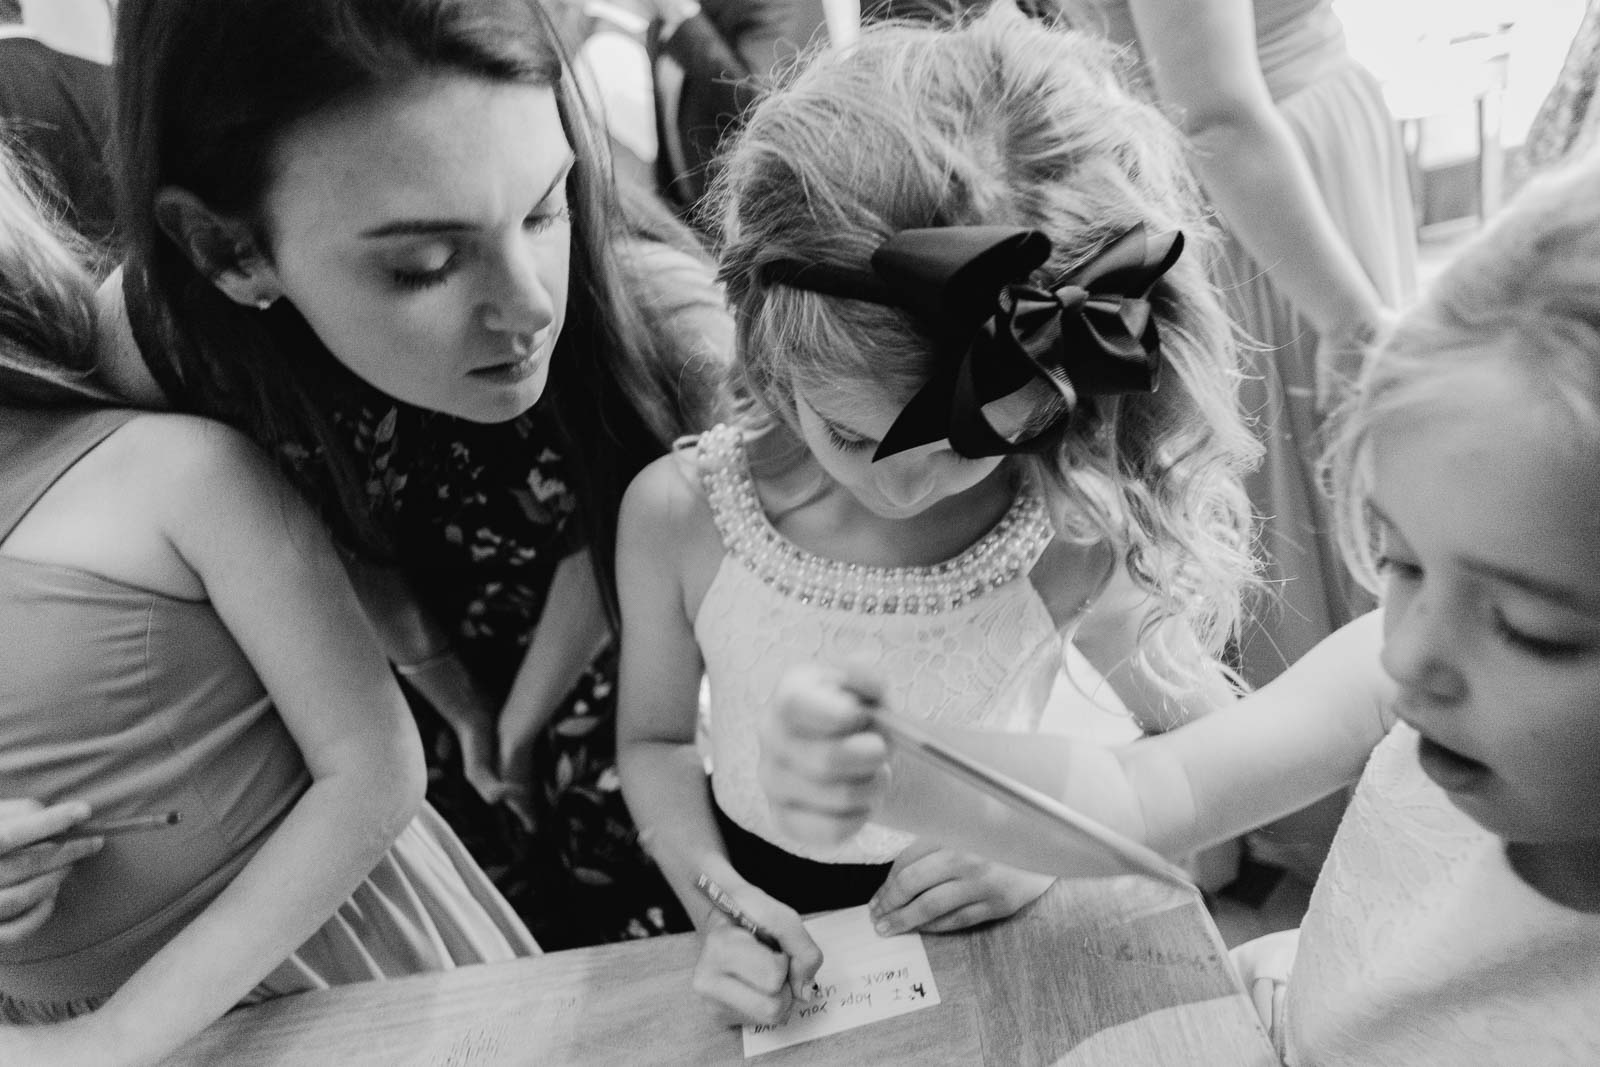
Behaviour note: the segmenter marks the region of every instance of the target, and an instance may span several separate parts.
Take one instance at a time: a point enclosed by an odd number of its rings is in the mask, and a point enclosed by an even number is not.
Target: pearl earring
[[[256,309],[264,311],[271,307],[275,301],[275,297],[269,297],[263,296],[256,300],[254,305]]]

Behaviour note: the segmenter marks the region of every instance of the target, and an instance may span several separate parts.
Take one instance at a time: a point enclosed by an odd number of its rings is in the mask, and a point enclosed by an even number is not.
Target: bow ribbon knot
[[[906,230],[892,236],[873,253],[870,271],[790,261],[769,262],[762,275],[767,282],[902,308],[917,317],[937,345],[935,372],[906,405],[874,452],[874,461],[946,437],[959,454],[971,458],[1049,449],[1064,433],[1082,397],[1152,391],[1158,386],[1161,361],[1159,333],[1148,297],[1157,280],[1178,260],[1184,246],[1182,233],[1148,235],[1142,224],[1128,230],[1053,288],[1036,287],[1027,280],[1048,259],[1052,244],[1040,231],[1015,228],[962,226]],[[1063,401],[1063,412],[1047,425],[1007,438],[991,424],[983,408],[1037,380],[1048,384]]]

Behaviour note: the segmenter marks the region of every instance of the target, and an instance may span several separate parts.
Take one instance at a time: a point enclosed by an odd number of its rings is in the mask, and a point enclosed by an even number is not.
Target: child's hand
[[[819,845],[836,844],[849,838],[867,821],[888,787],[887,741],[873,730],[872,709],[882,697],[882,683],[876,674],[860,668],[843,670],[807,663],[789,670],[781,679],[774,699],[761,724],[761,754],[758,774],[779,829],[797,840]]]
[[[0,799],[0,945],[17,944],[37,931],[51,915],[59,889],[74,863],[100,850],[104,841],[99,837],[62,842],[50,838],[86,820],[90,813],[89,806],[78,801],[46,807],[31,799]],[[20,1060],[0,1060],[0,1062],[25,1062]]]
[[[693,990],[714,1003],[721,1021],[727,1025],[778,1023],[787,1018],[795,1000],[809,1000],[814,977],[822,962],[822,953],[803,926],[798,913],[745,882],[731,891],[747,914],[775,936],[783,948],[782,953],[772,951],[716,910],[708,918],[701,952],[693,977]]]
[[[1295,928],[1264,935],[1234,947],[1229,955],[1261,1019],[1262,1024],[1277,1045],[1281,1045],[1284,1008],[1287,986],[1298,951],[1299,929]]]
[[[886,880],[868,905],[878,933],[887,936],[914,930],[936,933],[949,932],[1008,917],[1043,893],[1055,878],[1016,869],[973,855],[947,849],[928,839],[918,838],[897,857]]]

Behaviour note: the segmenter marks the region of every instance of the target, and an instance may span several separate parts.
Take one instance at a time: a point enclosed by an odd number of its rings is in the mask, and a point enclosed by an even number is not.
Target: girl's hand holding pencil
[[[695,886],[711,907],[701,927],[704,939],[693,977],[693,990],[716,1005],[720,1020],[727,1025],[778,1023],[787,1018],[795,1003],[809,1000],[815,974],[822,964],[821,951],[804,927],[798,913],[747,882],[725,864],[713,876],[702,872]]]
[[[99,851],[104,841],[98,837],[67,839],[68,834],[90,817],[89,805],[74,801],[47,807],[32,799],[0,799],[0,944],[18,943],[36,932],[51,915],[59,888],[75,863]]]

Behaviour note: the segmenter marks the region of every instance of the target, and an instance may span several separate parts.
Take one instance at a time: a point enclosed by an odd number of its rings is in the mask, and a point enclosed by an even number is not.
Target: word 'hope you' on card
[[[804,923],[825,959],[814,979],[821,992],[808,1004],[796,1003],[787,1022],[770,1025],[746,1025],[743,1029],[744,1054],[746,1058],[937,1005],[940,1000],[921,935],[914,933],[883,937],[874,932],[867,907],[862,906],[815,917]]]

